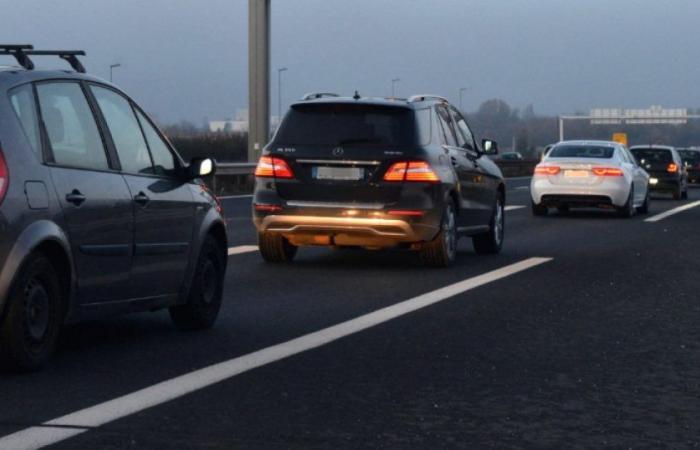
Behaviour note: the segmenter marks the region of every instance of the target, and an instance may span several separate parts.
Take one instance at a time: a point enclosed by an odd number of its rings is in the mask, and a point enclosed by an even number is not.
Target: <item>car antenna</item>
[[[361,97],[358,90],[356,90],[354,95],[353,98],[353,99],[357,100],[361,99]]]

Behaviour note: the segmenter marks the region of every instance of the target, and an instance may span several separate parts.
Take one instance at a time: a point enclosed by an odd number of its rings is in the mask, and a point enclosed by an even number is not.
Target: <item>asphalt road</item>
[[[697,254],[700,247],[700,205],[651,223],[645,219],[700,199],[700,188],[685,202],[654,198],[651,215],[621,219],[606,211],[588,211],[534,218],[527,207],[507,212],[507,239],[501,256],[475,256],[468,240],[461,241],[458,263],[450,270],[428,269],[411,253],[302,249],[293,266],[266,265],[251,247],[256,239],[249,217],[250,198],[225,199],[234,256],[230,256],[224,307],[216,328],[202,333],[180,333],[171,326],[167,313],[142,314],[67,327],[54,362],[44,372],[28,375],[0,374],[0,436],[21,436],[21,442],[0,438],[0,448],[63,433],[75,435],[54,445],[58,448],[471,448],[566,447],[685,448],[700,447],[700,307]],[[509,182],[508,203],[511,207],[530,205],[526,179]],[[522,270],[489,279],[495,271],[536,257],[549,258]],[[41,424],[97,405],[94,409],[45,426]],[[411,311],[410,305],[429,300],[434,303]],[[375,324],[352,319],[381,316]],[[203,368],[201,373],[168,381]]]

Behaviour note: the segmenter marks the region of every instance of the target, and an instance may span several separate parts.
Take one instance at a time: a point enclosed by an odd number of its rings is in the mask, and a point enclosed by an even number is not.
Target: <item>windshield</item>
[[[275,139],[277,143],[286,145],[335,146],[349,145],[367,147],[393,147],[411,145],[425,142],[425,131],[418,132],[417,128],[422,130],[429,129],[429,110],[414,111],[409,109],[371,105],[337,104],[318,104],[314,105],[296,105],[286,116]],[[416,117],[419,123],[416,127]]]
[[[630,150],[637,160],[641,163],[663,163],[665,164],[673,162],[673,159],[671,151],[666,149],[644,148],[634,148]]]
[[[560,145],[553,148],[548,155],[550,158],[587,158],[608,159],[612,158],[614,151],[614,147],[582,145]]]

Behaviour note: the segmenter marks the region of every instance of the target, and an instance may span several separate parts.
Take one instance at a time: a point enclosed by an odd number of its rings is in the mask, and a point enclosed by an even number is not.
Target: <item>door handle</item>
[[[134,201],[140,205],[145,206],[149,203],[150,199],[145,193],[141,192],[140,192],[134,197]]]
[[[86,196],[82,194],[79,190],[75,189],[71,192],[72,193],[67,194],[65,198],[67,202],[74,204],[75,206],[79,206],[86,201]]]

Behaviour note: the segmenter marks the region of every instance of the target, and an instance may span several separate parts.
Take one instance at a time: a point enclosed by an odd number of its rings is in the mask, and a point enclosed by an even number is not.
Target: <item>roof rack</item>
[[[410,103],[421,102],[431,100],[435,100],[440,101],[445,103],[449,103],[447,99],[441,96],[433,95],[415,95],[410,97],[409,96],[408,102]]]
[[[334,93],[307,93],[307,94],[303,96],[302,101],[306,101],[328,97],[339,97],[339,95]]]
[[[12,45],[0,44],[0,55],[9,55],[14,56],[18,63],[27,70],[32,70],[36,67],[33,62],[29,57],[30,55],[43,56],[58,56],[62,59],[66,60],[76,72],[85,73],[86,71],[84,67],[76,56],[84,56],[85,52],[81,50],[34,50],[33,45]]]

